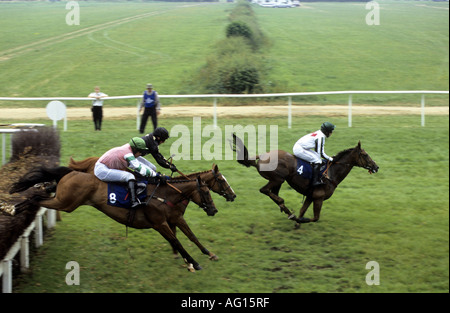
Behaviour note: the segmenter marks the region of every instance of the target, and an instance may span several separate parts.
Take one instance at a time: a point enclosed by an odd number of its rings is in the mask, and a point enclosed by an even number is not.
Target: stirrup
[[[131,204],[131,208],[136,208],[140,206],[141,205],[143,204],[138,200],[140,199],[136,199],[136,202],[135,202]]]

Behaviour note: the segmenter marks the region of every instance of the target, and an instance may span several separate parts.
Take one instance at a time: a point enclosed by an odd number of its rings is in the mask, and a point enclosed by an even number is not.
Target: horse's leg
[[[284,181],[284,180],[278,181],[280,180],[276,181],[271,181],[260,189],[260,192],[268,196],[279,206],[280,210],[280,211],[284,212],[288,215],[289,215],[288,219],[296,219],[294,213],[287,208],[284,203],[284,199],[278,196],[278,193]]]
[[[172,247],[176,247],[177,250],[181,255],[185,261],[188,265],[188,270],[192,272],[196,270],[200,270],[202,269],[200,265],[191,257],[183,247],[179,241],[175,236],[167,222],[163,222],[163,223],[159,225],[155,225],[153,228],[161,234],[172,246]]]
[[[15,213],[19,213],[27,208],[27,203],[34,203],[46,208],[53,209],[59,211],[64,211],[68,213],[72,212],[81,205],[82,205],[84,201],[82,197],[66,197],[62,199],[57,196],[53,198],[44,197],[40,195],[35,195],[31,197],[31,198],[19,203],[15,205]]]
[[[309,223],[311,220],[308,218],[304,218],[304,215],[308,208],[312,202],[312,198],[307,196],[300,210],[299,214],[299,218],[296,220],[297,222],[295,225],[295,229],[301,228],[300,227],[302,222],[303,223]]]
[[[304,218],[304,215],[311,204],[313,200],[311,197],[306,197],[306,198],[300,210],[299,215],[299,220],[303,223],[305,223],[310,222],[310,219],[306,218]]]
[[[181,231],[194,243],[196,244],[203,254],[208,255],[210,260],[214,260],[214,261],[218,260],[218,258],[215,254],[211,252],[202,245],[192,231],[183,217],[180,217],[177,222],[176,224]]]
[[[315,199],[313,203],[314,218],[309,221],[313,222],[317,222],[319,220],[322,206],[324,200],[322,199],[324,198],[318,198],[320,199]]]
[[[172,243],[170,243],[172,248],[174,258],[178,258],[179,257],[177,249]],[[169,226],[176,237],[176,226],[170,223],[169,222]]]
[[[45,199],[39,202],[40,206],[46,207],[47,208],[65,212],[70,213],[80,206],[85,203],[85,198],[82,194],[74,195],[74,193],[69,193],[66,192],[58,194],[58,192],[55,197],[49,199]],[[64,196],[61,195],[64,194]]]

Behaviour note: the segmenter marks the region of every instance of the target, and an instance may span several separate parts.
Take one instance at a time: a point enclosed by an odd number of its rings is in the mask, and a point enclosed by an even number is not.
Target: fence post
[[[21,268],[21,272],[23,272],[27,269],[29,268],[29,238],[28,234],[27,236],[22,235],[20,238],[21,242],[20,259]]]
[[[348,108],[348,127],[352,127],[352,94],[349,95]]]
[[[292,121],[292,97],[288,97],[288,129],[291,129]]]
[[[426,95],[422,94],[421,99],[421,126],[424,127],[425,125],[425,96]]]
[[[1,165],[5,164],[6,162],[6,133],[3,133],[2,136],[2,161]]]
[[[2,293],[12,293],[12,261],[9,259],[5,260],[4,259],[0,265],[3,267]]]
[[[216,128],[217,128],[217,98],[213,98],[213,127]]]
[[[34,220],[35,226],[35,245],[36,247],[40,247],[43,243],[43,230],[42,215],[41,215],[38,213],[35,218],[35,222]]]
[[[139,119],[140,103],[141,103],[140,100],[138,100],[137,105],[136,121],[136,129],[139,130]]]

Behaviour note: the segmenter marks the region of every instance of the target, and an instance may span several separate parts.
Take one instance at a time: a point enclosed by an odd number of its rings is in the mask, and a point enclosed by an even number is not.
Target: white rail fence
[[[29,236],[34,229],[34,243],[36,248],[41,246],[43,243],[43,216],[45,212],[47,216],[47,228],[53,228],[56,223],[56,211],[47,209],[41,207],[37,213],[33,222],[25,229],[23,233],[11,247],[3,259],[0,264],[0,278],[2,275],[2,293],[12,293],[12,279],[13,273],[12,269],[13,259],[20,250],[20,270],[23,272],[29,268]]]
[[[408,91],[337,91],[315,92],[282,93],[260,94],[216,94],[194,95],[159,95],[160,98],[213,98],[213,125],[217,127],[217,99],[222,98],[256,98],[279,97],[288,97],[288,128],[291,128],[292,122],[292,97],[299,96],[335,95],[348,95],[348,126],[352,128],[352,111],[353,101],[352,96],[359,94],[416,94],[421,95],[421,126],[425,126],[425,94],[449,94],[449,91],[412,90]],[[64,101],[92,101],[92,98],[84,97],[46,97],[32,98],[10,97],[0,97],[0,101],[51,101],[55,100]],[[131,99],[142,99],[142,95],[130,95],[128,96],[113,96],[103,98],[106,100]],[[140,101],[138,101],[136,118],[137,130],[139,127],[139,107]]]

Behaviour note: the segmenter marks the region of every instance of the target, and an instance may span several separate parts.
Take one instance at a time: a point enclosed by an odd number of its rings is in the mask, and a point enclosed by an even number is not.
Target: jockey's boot
[[[321,164],[319,163],[315,163],[314,165],[313,163],[312,180],[312,186],[314,187],[319,186],[324,184],[321,179],[320,174],[320,168]]]
[[[131,199],[131,208],[135,208],[141,204],[141,203],[137,197],[136,192],[136,180],[132,180],[128,181],[128,188],[130,193]]]

